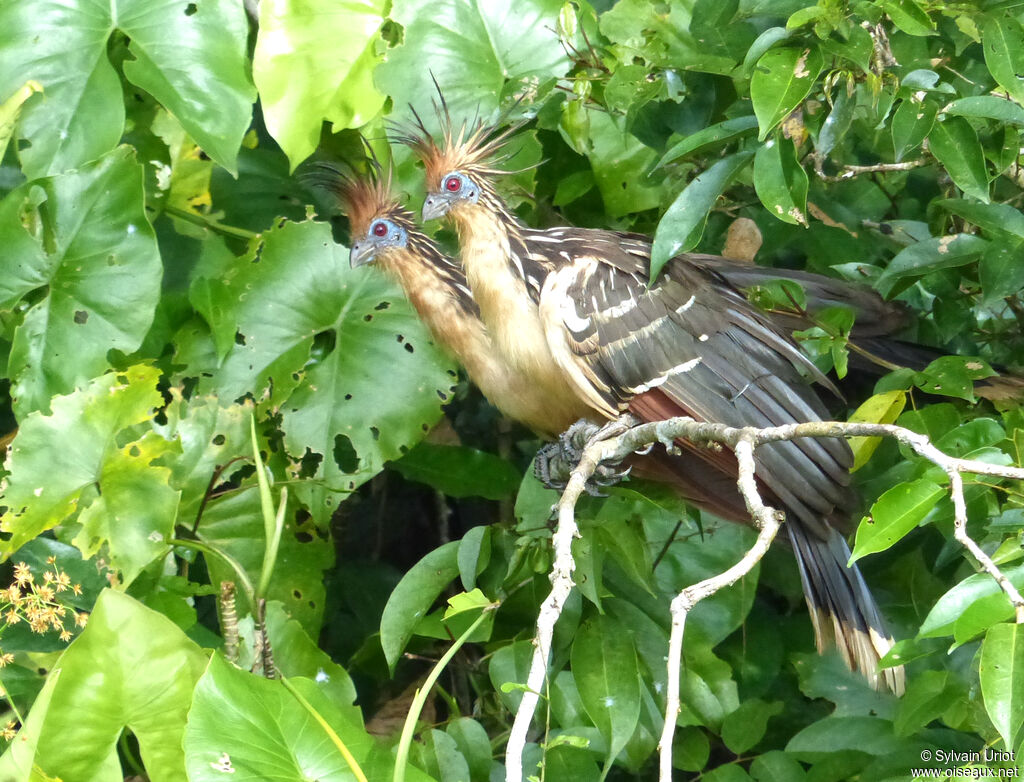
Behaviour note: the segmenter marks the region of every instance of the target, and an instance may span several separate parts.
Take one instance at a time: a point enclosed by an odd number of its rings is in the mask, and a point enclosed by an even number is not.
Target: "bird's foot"
[[[565,489],[572,472],[578,465],[586,448],[591,444],[619,435],[635,423],[627,416],[600,426],[582,418],[569,427],[557,440],[542,447],[537,453],[534,470],[536,476],[546,487],[560,491]],[[621,460],[606,460],[599,463],[585,485],[586,492],[592,496],[606,496],[601,490],[617,483],[629,474],[631,468],[621,468]]]

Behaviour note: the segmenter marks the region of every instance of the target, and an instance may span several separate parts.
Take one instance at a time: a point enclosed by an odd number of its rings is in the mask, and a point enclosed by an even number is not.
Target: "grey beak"
[[[373,260],[375,247],[371,242],[367,241],[353,243],[350,249],[350,267],[355,268],[364,265]]]
[[[447,214],[451,205],[449,201],[443,196],[439,194],[428,194],[424,202],[422,210],[422,219],[424,222],[441,218]]]

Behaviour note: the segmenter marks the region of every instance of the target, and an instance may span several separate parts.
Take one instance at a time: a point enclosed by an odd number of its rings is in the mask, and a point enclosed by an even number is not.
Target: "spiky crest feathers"
[[[480,118],[464,121],[456,128],[444,97],[438,89],[440,102],[434,101],[434,109],[439,121],[442,143],[438,144],[415,107],[409,107],[414,119],[410,126],[393,122],[390,140],[409,146],[424,164],[427,191],[440,190],[442,177],[454,171],[485,177],[516,173],[499,167],[511,158],[513,153],[501,152],[512,136],[526,124],[527,119],[516,121],[502,128],[511,112],[519,105],[519,101],[502,113],[494,125],[486,124]]]

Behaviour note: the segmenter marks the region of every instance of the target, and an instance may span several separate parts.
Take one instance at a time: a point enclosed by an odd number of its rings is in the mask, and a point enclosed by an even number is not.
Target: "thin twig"
[[[898,171],[906,171],[929,164],[931,160],[921,159],[896,163],[882,163],[871,165],[842,165],[838,174],[833,175],[825,174],[823,166],[823,156],[816,154],[811,154],[814,170],[817,176],[825,182],[838,182],[850,179],[861,174]]]

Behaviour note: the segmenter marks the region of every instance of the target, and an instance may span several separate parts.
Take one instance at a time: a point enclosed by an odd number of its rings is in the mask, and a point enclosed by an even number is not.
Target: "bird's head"
[[[371,165],[368,175],[360,176],[338,175],[334,188],[349,219],[350,227],[350,263],[353,268],[371,263],[379,259],[386,258],[390,251],[407,249],[415,225],[412,213],[403,207],[391,191],[390,176],[384,174],[379,165]]]
[[[422,216],[424,221],[438,219],[462,208],[480,204],[486,207],[492,200],[499,200],[492,184],[493,178],[510,172],[496,166],[506,159],[501,153],[507,141],[524,123],[518,122],[501,129],[478,122],[471,125],[463,124],[457,129],[453,124],[443,101],[437,112],[440,123],[440,142],[429,132],[418,114],[413,110],[415,120],[412,126],[397,128],[392,139],[410,147],[423,163],[425,171],[426,196]]]

